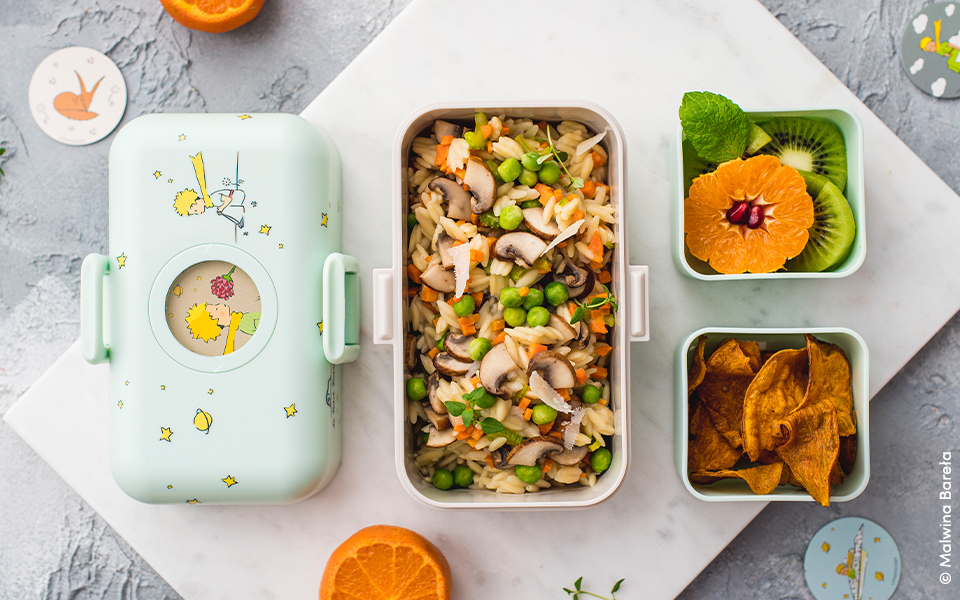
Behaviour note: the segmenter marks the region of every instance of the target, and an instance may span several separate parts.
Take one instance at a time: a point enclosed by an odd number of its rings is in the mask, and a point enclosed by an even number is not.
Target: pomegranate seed
[[[748,213],[750,209],[750,204],[740,201],[735,203],[726,213],[727,220],[732,224],[739,225],[747,224],[748,220]]]
[[[750,209],[747,224],[748,228],[752,229],[756,229],[760,227],[764,220],[764,211],[761,205],[755,205]]]

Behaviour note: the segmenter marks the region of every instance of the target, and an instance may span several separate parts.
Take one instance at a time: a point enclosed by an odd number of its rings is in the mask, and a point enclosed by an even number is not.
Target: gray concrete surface
[[[101,50],[118,63],[128,84],[129,100],[124,123],[143,113],[169,111],[300,111],[405,6],[408,0],[361,0],[303,3],[290,0],[270,0],[254,22],[232,33],[214,36],[187,31],[168,18],[155,0],[122,0],[119,7],[91,0],[0,1],[0,146],[8,149],[0,164],[8,175],[0,179],[0,412],[5,412],[79,334],[79,267],[84,254],[106,250],[106,159],[111,137],[89,147],[64,147],[41,134],[27,110],[26,89],[35,65],[54,49],[81,44]],[[873,479],[865,494],[854,502],[825,509],[806,505],[771,505],[683,592],[682,599],[745,598],[812,598],[803,583],[802,557],[807,541],[823,523],[843,515],[864,515],[884,525],[899,542],[904,562],[898,598],[960,598],[960,583],[945,587],[936,583],[939,509],[934,492],[940,479],[934,468],[941,451],[951,450],[960,464],[960,445],[954,419],[960,412],[960,317],[954,317],[876,398],[872,406]],[[29,599],[175,599],[180,597],[17,436],[0,422],[0,600]],[[915,89],[901,72],[896,49],[903,25],[923,2],[867,0],[760,0],[955,190],[960,191],[960,169],[956,149],[960,140],[960,103],[936,100]],[[621,598],[642,598],[642,585],[627,574]]]

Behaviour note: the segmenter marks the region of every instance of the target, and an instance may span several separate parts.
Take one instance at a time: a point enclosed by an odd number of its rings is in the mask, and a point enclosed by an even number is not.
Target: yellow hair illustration
[[[182,216],[188,215],[189,208],[192,206],[198,197],[198,195],[194,190],[186,189],[177,194],[174,202],[174,206],[177,213]]]
[[[186,317],[187,327],[194,339],[201,339],[205,342],[216,339],[222,331],[222,329],[206,309],[206,303],[195,304],[189,309]]]

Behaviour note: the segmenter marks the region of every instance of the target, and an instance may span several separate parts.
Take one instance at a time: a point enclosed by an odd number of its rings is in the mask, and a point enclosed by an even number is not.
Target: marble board
[[[5,416],[5,420],[187,600],[236,597],[287,598],[315,596],[324,563],[334,547],[358,528],[388,522],[418,530],[442,548],[453,568],[455,597],[560,597],[580,574],[600,590],[625,576],[621,598],[674,598],[762,508],[764,502],[707,504],[686,493],[675,470],[672,453],[673,355],[680,340],[700,326],[848,326],[863,335],[871,349],[870,390],[875,394],[960,307],[960,279],[939,267],[960,262],[960,249],[950,224],[960,222],[959,198],[755,0],[608,3],[552,2],[548,11],[536,4],[494,1],[479,4],[416,0],[302,113],[334,138],[343,159],[344,250],[361,260],[363,286],[362,357],[344,370],[344,460],[335,481],[319,495],[289,507],[146,506],[129,499],[112,483],[107,464],[107,370],[86,365],[74,345]],[[423,104],[450,101],[484,102],[554,98],[592,100],[614,113],[627,135],[630,263],[650,265],[651,342],[632,346],[632,468],[620,490],[605,504],[574,512],[439,512],[422,506],[402,490],[393,466],[391,348],[371,345],[370,270],[391,265],[389,212],[370,217],[391,199],[390,149],[398,126],[407,114]],[[702,282],[683,277],[671,263],[667,171],[669,141],[677,126],[676,110],[684,90],[712,89],[750,107],[840,104],[856,112],[863,121],[865,141],[867,260],[850,278],[830,281]]]

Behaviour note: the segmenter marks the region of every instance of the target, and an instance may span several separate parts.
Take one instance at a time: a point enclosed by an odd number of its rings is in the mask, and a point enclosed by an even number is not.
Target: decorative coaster
[[[902,38],[900,55],[902,64],[912,82],[925,92],[939,98],[953,98],[960,97],[960,28],[960,2],[938,2],[926,6],[909,21]]]
[[[814,535],[807,548],[804,560],[805,581],[816,600],[888,600],[893,594],[899,582],[901,563],[900,554],[896,543],[890,534],[875,522],[859,517],[844,517],[827,524]]]
[[[123,116],[127,99],[127,92],[123,76],[118,68],[107,56],[93,49],[78,46],[58,50],[43,60],[34,72],[29,87],[29,100],[31,112],[36,122],[45,133],[55,140],[68,145],[86,145],[100,140],[112,132]]]

